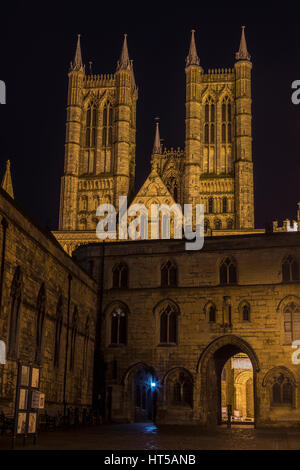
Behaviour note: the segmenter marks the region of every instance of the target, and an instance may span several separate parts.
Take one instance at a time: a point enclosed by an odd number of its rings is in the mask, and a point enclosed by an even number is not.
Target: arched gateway
[[[123,376],[122,383],[124,387],[124,410],[126,410],[126,419],[130,422],[135,422],[142,421],[140,422],[152,421],[155,419],[156,409],[156,392],[157,376],[153,368],[142,362],[139,362],[129,367]]]
[[[200,389],[199,418],[202,423],[208,425],[214,425],[221,424],[222,420],[221,397],[221,375],[224,366],[229,359],[241,353],[246,354],[250,359],[253,369],[253,390],[254,412],[254,422],[257,415],[256,384],[256,376],[260,369],[258,359],[252,347],[245,340],[233,335],[225,335],[215,340],[207,346],[201,355],[197,367],[200,383]]]

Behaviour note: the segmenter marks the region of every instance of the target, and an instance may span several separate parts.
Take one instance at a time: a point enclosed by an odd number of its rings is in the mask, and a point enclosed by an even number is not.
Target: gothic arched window
[[[103,118],[102,139],[102,146],[105,147],[111,147],[112,145],[112,137],[113,115],[113,110],[112,105],[108,102],[104,105],[103,114]]]
[[[78,310],[76,306],[74,309],[72,321],[71,330],[71,336],[70,355],[70,371],[74,371],[75,360],[76,348],[76,344],[78,325]]]
[[[284,308],[284,325],[285,343],[289,344],[296,340],[299,340],[300,336],[300,305],[298,305],[292,302]]]
[[[113,288],[127,288],[128,286],[128,267],[124,264],[122,263],[114,267],[113,272]]]
[[[283,282],[286,282],[299,281],[299,265],[297,261],[291,256],[287,256],[283,262],[282,267],[282,274]]]
[[[36,327],[36,339],[35,360],[37,363],[41,363],[42,347],[43,336],[44,326],[45,315],[46,303],[46,297],[45,286],[43,282],[38,293],[36,312],[37,310]]]
[[[229,284],[236,284],[237,282],[237,270],[235,262],[230,258],[225,258],[220,265],[220,284],[224,285]]]
[[[87,370],[88,366],[88,350],[90,331],[90,322],[89,315],[86,320],[84,335],[84,339],[83,356],[83,372],[84,374]]]
[[[125,311],[119,307],[113,311],[111,318],[111,344],[120,345],[126,345],[127,339],[127,316]]]
[[[95,148],[96,144],[96,138],[97,116],[97,109],[95,104],[90,104],[86,112],[86,134],[85,147],[88,148]]]
[[[288,405],[293,406],[293,386],[289,378],[282,373],[281,373],[273,378],[272,393],[272,405]]]
[[[171,404],[178,406],[193,406],[193,384],[192,379],[188,373],[184,371],[176,370],[169,376],[167,381],[168,397],[167,397]]]
[[[20,320],[20,311],[22,295],[22,274],[20,266],[17,266],[14,275],[11,287],[11,298],[10,321],[9,335],[8,346],[8,353],[10,357],[17,357],[18,347],[19,326]]]
[[[204,221],[204,232],[207,233],[207,232],[210,227],[209,221],[210,220],[206,219]]]
[[[211,323],[215,323],[216,321],[216,307],[214,305],[210,305],[212,306],[209,306],[208,312],[209,316],[209,322]]]
[[[223,213],[227,213],[228,209],[228,200],[225,196],[222,200],[222,211]]]
[[[208,211],[209,213],[213,213],[213,198],[209,198],[208,203]]]
[[[240,317],[242,321],[246,322],[250,322],[251,319],[250,314],[250,304],[249,306],[248,302],[242,302],[239,308],[240,313]]]
[[[233,227],[233,223],[232,219],[229,219],[227,222],[227,227],[230,231]]]
[[[161,287],[176,287],[177,285],[177,268],[175,264],[170,261],[166,262],[161,268]]]
[[[160,313],[160,343],[165,344],[177,344],[177,322],[178,312],[175,307],[169,304],[163,308],[163,309]]]
[[[215,126],[216,118],[216,110],[215,103],[212,97],[208,97],[205,102],[204,107],[204,141],[205,145],[204,152],[204,173],[212,173],[214,170],[215,145],[216,141],[216,130]]]
[[[63,302],[62,297],[60,294],[59,299],[57,304],[56,315],[56,321],[55,334],[54,355],[54,366],[58,368],[59,367],[60,353],[61,336],[63,320],[63,314],[62,310]]]
[[[228,96],[227,96],[223,99],[222,104],[222,143],[227,144],[231,144],[232,140],[232,123],[231,125],[232,117],[232,106],[230,100]]]
[[[220,220],[218,219],[216,219],[214,223],[215,227],[215,230],[220,230],[222,228],[222,224]]]

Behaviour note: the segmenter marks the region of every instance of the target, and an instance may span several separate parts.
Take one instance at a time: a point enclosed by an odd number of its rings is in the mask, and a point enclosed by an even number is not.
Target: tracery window
[[[229,144],[231,144],[232,140],[232,106],[230,100],[228,96],[227,96],[223,99],[222,104],[222,143]]]
[[[289,344],[296,340],[299,340],[300,336],[300,306],[293,302],[292,302],[284,308],[284,329],[285,343]]]
[[[102,146],[105,147],[111,147],[112,145],[112,138],[113,116],[113,110],[112,106],[109,101],[104,105],[103,114],[103,118],[102,139]]]
[[[86,122],[85,145],[86,150],[85,155],[86,161],[85,172],[90,173],[94,173],[95,169],[95,154],[96,146],[97,124],[97,108],[95,104],[91,103],[87,109],[86,114]]]
[[[128,266],[122,263],[114,267],[113,272],[113,288],[127,288],[128,286]]]
[[[161,287],[176,287],[177,285],[177,267],[175,264],[170,261],[168,261],[168,262],[161,266]]]
[[[214,166],[215,164],[214,160],[215,156],[216,128],[216,108],[214,100],[210,97],[206,99],[204,106],[204,149],[203,172],[206,173],[211,173],[215,170]]]
[[[281,373],[273,378],[272,393],[272,405],[293,405],[293,386],[289,378],[282,373]]]
[[[291,256],[287,256],[283,262],[282,267],[282,274],[283,282],[288,282],[299,281],[299,265],[297,261]]]
[[[169,376],[167,381],[168,399],[171,404],[177,406],[193,406],[193,384],[192,379],[188,373],[183,371],[178,370],[175,371]]]
[[[230,258],[225,258],[220,265],[220,284],[224,285],[229,284],[236,284],[237,282],[237,272],[236,263]]]
[[[160,344],[177,344],[178,317],[178,311],[173,305],[167,304],[160,313]]]

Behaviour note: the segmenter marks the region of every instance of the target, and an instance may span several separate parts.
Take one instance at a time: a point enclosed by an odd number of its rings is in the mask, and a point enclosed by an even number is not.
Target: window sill
[[[160,343],[156,346],[159,347],[164,347],[162,348],[167,347],[165,348],[172,347],[176,347],[179,345],[176,343]]]

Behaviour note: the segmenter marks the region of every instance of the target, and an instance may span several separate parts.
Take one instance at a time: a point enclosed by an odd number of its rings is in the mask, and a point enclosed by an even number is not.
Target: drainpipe
[[[6,246],[6,239],[8,224],[5,218],[3,216],[1,223],[1,224],[3,228],[3,241],[2,245],[1,262],[0,281],[0,311],[1,313],[2,301],[3,286],[4,276],[5,256]]]
[[[66,409],[67,405],[66,398],[66,390],[67,376],[68,356],[69,334],[70,313],[71,291],[71,286],[72,276],[70,273],[68,276],[68,298],[67,317],[66,338],[65,360],[64,378],[63,395],[64,414],[63,417],[64,424],[66,424]]]

